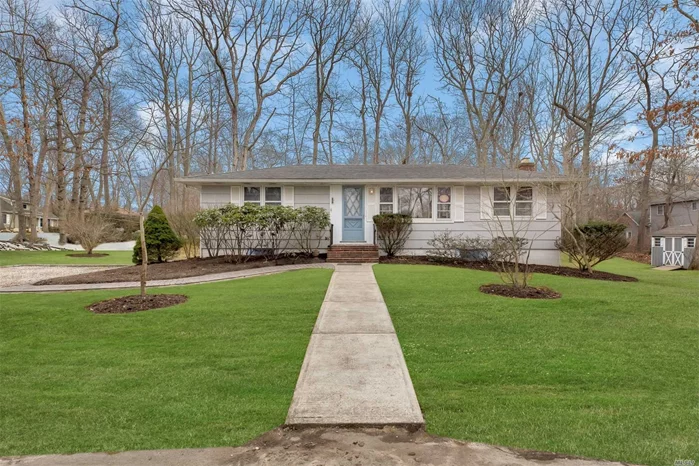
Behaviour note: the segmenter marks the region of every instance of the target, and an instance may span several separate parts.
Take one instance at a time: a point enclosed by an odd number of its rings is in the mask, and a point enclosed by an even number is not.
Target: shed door
[[[665,242],[663,256],[663,265],[682,266],[684,257],[683,248],[683,239],[680,237],[666,237]]]

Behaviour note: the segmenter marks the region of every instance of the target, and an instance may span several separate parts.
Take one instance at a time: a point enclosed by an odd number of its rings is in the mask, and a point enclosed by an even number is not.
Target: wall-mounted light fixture
[[[373,187],[370,187],[369,190],[369,194],[372,195],[376,192],[375,191]]]

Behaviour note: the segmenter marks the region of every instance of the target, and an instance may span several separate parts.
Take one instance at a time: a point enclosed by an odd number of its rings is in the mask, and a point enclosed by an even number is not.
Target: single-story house
[[[18,227],[17,215],[15,214],[14,201],[8,197],[4,196],[0,196],[0,229],[13,231],[17,231]],[[37,214],[37,229],[44,231],[58,227],[58,217],[54,215],[49,216],[47,220],[47,229],[44,230],[44,224],[43,211],[39,211]],[[23,215],[27,221],[27,228],[29,228],[29,220],[30,214],[28,201],[23,200],[22,209]]]
[[[462,165],[321,165],[289,166],[224,173],[188,176],[177,181],[200,189],[200,205],[202,209],[230,204],[256,203],[261,205],[318,206],[328,210],[332,225],[328,241],[323,246],[330,255],[333,250],[361,249],[376,243],[373,220],[374,214],[396,212],[410,214],[413,218],[412,231],[402,254],[421,255],[431,249],[427,242],[446,230],[464,237],[489,239],[500,236],[519,236],[529,240],[529,262],[535,264],[560,265],[560,254],[554,242],[561,236],[559,190],[564,178],[535,171],[533,163],[525,159],[519,169],[485,169]]]
[[[651,251],[651,263],[654,267],[667,265],[688,268],[697,242],[697,223],[699,223],[699,190],[691,190],[673,195],[669,203],[665,197],[659,197],[651,200],[650,205]]]

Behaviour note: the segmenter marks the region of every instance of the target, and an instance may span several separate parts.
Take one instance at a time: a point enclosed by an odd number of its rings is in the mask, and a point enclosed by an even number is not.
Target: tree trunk
[[[647,231],[650,221],[649,216],[650,204],[650,185],[653,165],[659,142],[659,133],[657,128],[651,128],[652,132],[652,142],[650,154],[647,157],[644,169],[644,174],[641,186],[640,199],[640,207],[641,213],[639,223],[639,233],[637,237],[637,243],[634,249],[638,252],[648,252],[648,245],[646,244],[648,239]]]
[[[146,293],[147,268],[148,260],[148,254],[146,244],[144,224],[144,214],[142,208],[139,213],[139,228],[141,248],[141,260],[142,262],[140,272],[140,295],[142,299],[145,299]]]

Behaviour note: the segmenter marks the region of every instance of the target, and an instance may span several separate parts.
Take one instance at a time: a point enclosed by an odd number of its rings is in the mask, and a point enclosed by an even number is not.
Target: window
[[[416,219],[432,218],[432,188],[426,187],[400,187],[398,190],[398,211],[402,214],[407,214]]]
[[[653,246],[656,247],[661,247],[661,239],[660,237],[656,237],[654,238],[653,239]]]
[[[244,187],[244,202],[247,204],[254,204],[261,205],[261,189],[258,187]]]
[[[384,214],[389,213],[393,213],[394,200],[393,199],[393,187],[382,187],[379,191],[379,213]]]
[[[451,187],[437,187],[437,219],[451,219]]]
[[[656,207],[656,211],[657,215],[664,215],[664,205],[657,205]]]
[[[695,201],[694,200],[691,204],[691,209],[692,211],[696,211],[699,210],[699,202]]]
[[[244,189],[244,204],[267,205],[282,205],[282,196],[281,187],[257,187],[250,187],[246,186]]]
[[[694,238],[688,238],[687,241],[687,248],[694,248],[696,243],[696,239]]]
[[[510,187],[494,187],[494,214],[497,216],[510,216],[510,207],[511,203],[510,192]]]
[[[282,201],[282,196],[281,187],[266,187],[265,192],[264,201],[265,205],[281,205]]]
[[[630,240],[632,236],[632,232],[627,230],[626,233],[626,239],[629,240]]]
[[[515,216],[531,216],[533,209],[533,187],[524,187],[518,189],[515,201]]]

